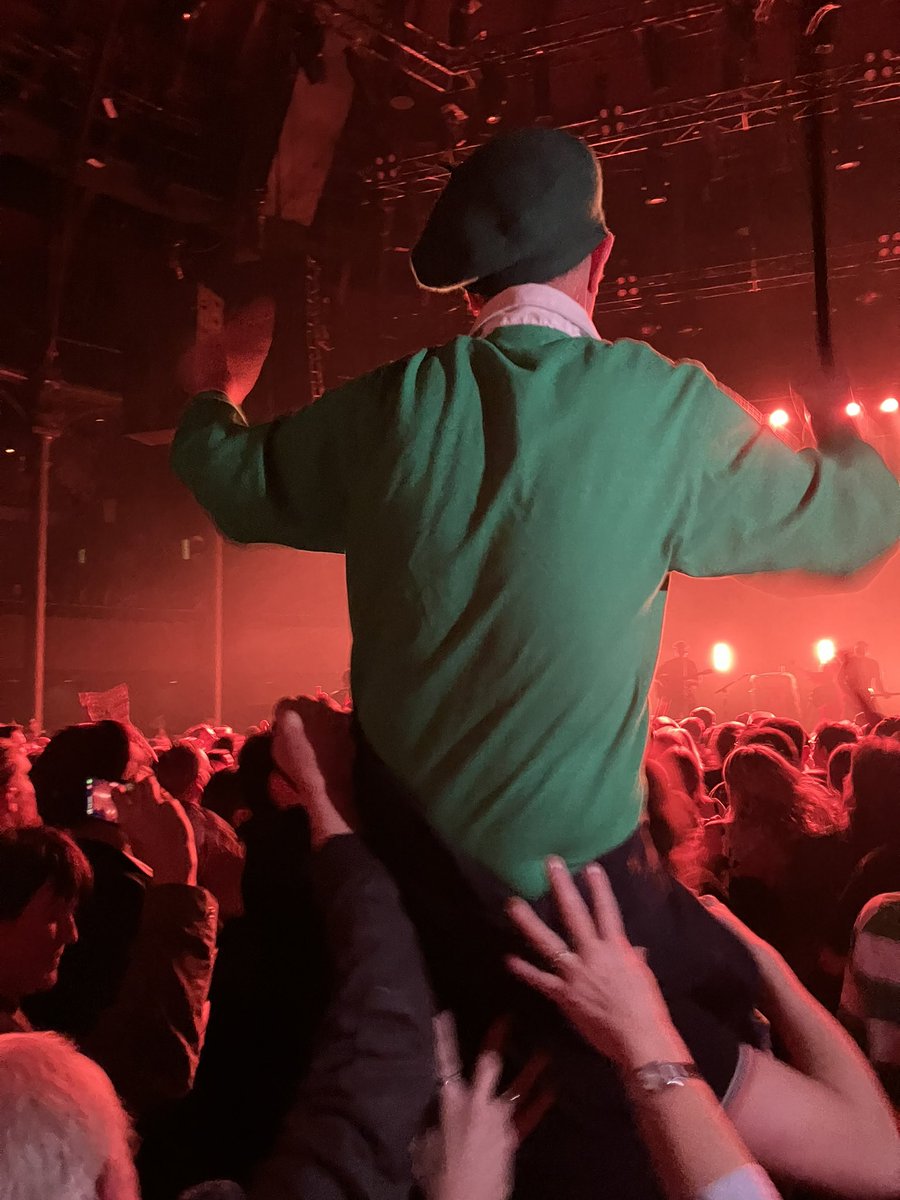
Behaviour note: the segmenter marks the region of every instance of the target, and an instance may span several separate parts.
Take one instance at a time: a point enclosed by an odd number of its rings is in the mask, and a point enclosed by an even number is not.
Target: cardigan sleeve
[[[673,569],[696,577],[797,570],[832,576],[849,576],[891,549],[900,539],[900,485],[876,451],[850,432],[826,450],[792,450],[754,415],[750,407],[726,391],[700,366],[684,363],[673,370],[688,419],[685,423],[683,487],[673,542]]]
[[[249,426],[242,411],[231,404],[222,393],[202,393],[191,402],[174,436],[170,462],[176,475],[185,483],[225,536],[239,543],[262,542],[309,550],[344,552],[345,497],[342,476],[344,439],[351,409],[340,391],[330,393],[311,406],[265,424]]]

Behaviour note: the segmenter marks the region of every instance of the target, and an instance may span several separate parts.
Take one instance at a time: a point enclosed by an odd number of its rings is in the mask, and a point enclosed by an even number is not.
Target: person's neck
[[[560,286],[556,283],[551,282],[545,285],[559,292],[575,303],[586,312],[589,318],[593,319],[595,297],[588,294],[584,289],[570,288]]]

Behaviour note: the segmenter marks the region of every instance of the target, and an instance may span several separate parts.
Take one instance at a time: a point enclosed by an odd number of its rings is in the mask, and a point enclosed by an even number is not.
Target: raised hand
[[[330,703],[305,697],[281,700],[275,710],[273,756],[279,769],[291,784],[297,803],[305,808],[309,816],[314,844],[319,844],[331,836],[349,832],[353,819],[353,771],[354,749],[351,731],[351,715]]]
[[[440,1120],[438,1128],[426,1135],[419,1147],[417,1173],[428,1200],[505,1200],[512,1188],[514,1158],[518,1142],[514,1124],[514,1105],[511,1097],[497,1094],[502,1068],[501,1056],[491,1049],[479,1055],[471,1085],[463,1078],[453,1018],[448,1012],[435,1017],[435,1061],[440,1083]]]
[[[153,884],[175,883],[197,886],[197,850],[193,830],[181,805],[162,791],[154,775],[149,774],[115,796],[119,821],[135,854],[154,871]]]
[[[234,405],[241,405],[257,382],[271,345],[274,322],[274,305],[269,297],[260,297],[233,315],[220,332],[200,338],[182,360],[179,373],[183,386],[192,393],[210,390],[223,392]]]

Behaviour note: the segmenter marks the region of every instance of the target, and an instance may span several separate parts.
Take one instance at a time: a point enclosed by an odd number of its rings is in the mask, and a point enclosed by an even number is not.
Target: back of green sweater
[[[248,428],[240,413],[216,396],[201,396],[189,409],[173,443],[173,466],[229,537],[346,554],[353,650],[353,691],[360,723],[373,749],[418,798],[432,823],[448,839],[530,897],[544,891],[543,860],[552,851],[576,868],[622,842],[639,823],[648,692],[659,643],[666,577],[671,570],[701,576],[800,568],[842,576],[856,570],[900,539],[900,488],[875,451],[854,439],[830,457],[810,450],[796,455],[696,364],[672,364],[641,343],[573,338],[543,327],[517,325],[422,352],[328,393],[316,405],[265,426]]]

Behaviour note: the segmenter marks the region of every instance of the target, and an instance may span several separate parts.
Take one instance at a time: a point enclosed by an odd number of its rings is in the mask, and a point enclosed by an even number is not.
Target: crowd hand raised
[[[116,797],[120,825],[125,833],[134,854],[153,870],[153,881],[155,885],[170,883],[197,886],[197,850],[193,830],[182,806],[162,791],[154,775],[148,773]]]
[[[325,698],[300,697],[279,701],[275,711],[273,742],[273,756],[278,769],[290,784],[298,804],[305,808],[309,816],[314,842],[320,844],[329,837],[349,832],[355,821],[353,810],[353,771],[354,749],[351,727],[351,715]]]
[[[592,907],[588,909],[563,861],[551,857],[547,866],[551,890],[569,942],[548,927],[525,901],[516,898],[509,903],[509,915],[521,933],[547,964],[544,969],[515,956],[507,960],[510,971],[555,1004],[587,1042],[622,1068],[636,1068],[674,1053],[679,1041],[657,983],[641,951],[631,946],[625,933],[619,909],[606,873],[595,863],[585,869]]]
[[[260,297],[235,313],[226,322],[222,330],[199,337],[194,345],[181,360],[179,375],[183,387],[191,394],[207,391],[222,391],[234,405],[241,405],[256,384],[270,349],[274,324],[274,305],[270,297]]]
[[[478,1057],[471,1085],[463,1078],[454,1022],[450,1013],[441,1013],[434,1020],[435,1062],[440,1081],[440,1118],[438,1127],[430,1131],[417,1143],[414,1156],[416,1176],[428,1200],[506,1200],[512,1190],[514,1162],[518,1141],[514,1120],[514,1101],[511,1094],[496,1094],[502,1071],[502,1059],[495,1050],[487,1050]]]

